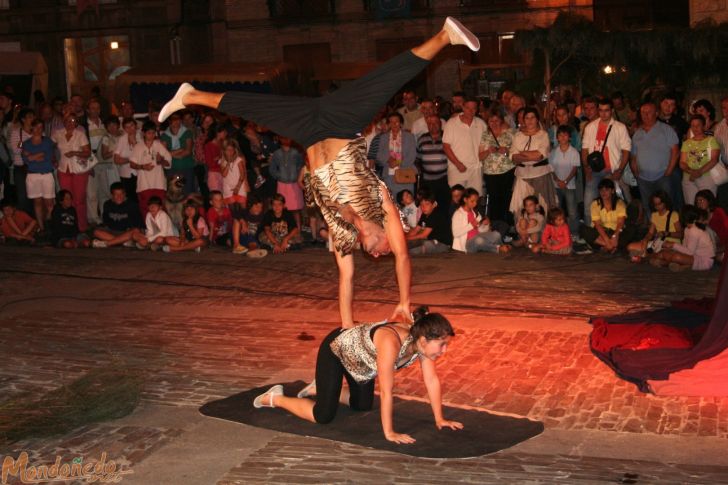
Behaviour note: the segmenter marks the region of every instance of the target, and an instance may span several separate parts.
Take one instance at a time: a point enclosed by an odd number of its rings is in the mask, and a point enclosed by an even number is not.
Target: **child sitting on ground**
[[[570,227],[566,224],[566,220],[563,208],[555,207],[549,210],[548,217],[548,222],[543,231],[540,244],[534,244],[531,250],[535,253],[541,252],[546,254],[567,255],[571,253],[572,249],[572,241]]]
[[[133,236],[139,249],[145,249],[149,247],[156,252],[165,243],[167,238],[178,235],[176,230],[169,215],[163,210],[161,197],[153,196],[148,201],[148,212],[146,216],[146,230],[145,234],[137,233]]]
[[[262,230],[259,235],[259,239],[261,244],[273,250],[274,254],[281,254],[289,250],[294,250],[300,248],[300,231],[296,224],[294,217],[285,207],[285,197],[280,194],[276,194],[272,199],[272,208],[266,212],[262,222]]]
[[[538,196],[533,195],[523,198],[523,208],[516,226],[519,239],[513,242],[514,246],[532,248],[534,244],[539,244],[541,239],[541,232],[543,231],[545,220],[543,208],[539,204]]]
[[[105,248],[119,245],[134,246],[134,234],[141,234],[142,221],[139,209],[136,203],[128,199],[122,182],[115,182],[110,185],[111,199],[104,202],[102,216],[104,225],[96,228],[93,233],[94,239],[91,245],[95,248]]]
[[[3,217],[0,221],[0,231],[6,242],[14,242],[24,244],[33,244],[35,241],[35,235],[38,230],[38,222],[22,210],[17,209],[15,204],[6,198],[1,202]]]
[[[51,214],[51,242],[55,247],[71,249],[79,247],[89,247],[90,241],[86,234],[79,231],[76,210],[73,206],[73,200],[72,193],[67,190],[60,190],[56,196],[56,203]]]
[[[230,246],[232,237],[231,231],[232,225],[232,214],[229,208],[225,205],[222,193],[216,190],[210,191],[210,200],[211,206],[207,212],[207,221],[209,228],[210,245]]]
[[[508,253],[512,248],[507,244],[503,244],[502,236],[498,231],[492,230],[488,216],[484,218],[475,210],[479,200],[479,193],[474,188],[468,188],[464,192],[459,209],[453,214],[451,225],[453,240],[452,249],[467,253],[485,252]]]
[[[258,234],[264,215],[262,201],[252,194],[248,200],[248,207],[243,209],[236,205],[232,207],[233,227],[232,237],[233,239],[233,253],[238,254],[245,254],[251,249],[255,249],[258,244]]]
[[[406,222],[410,229],[417,226],[420,214],[421,214],[415,202],[414,196],[410,190],[404,189],[397,193],[397,201],[401,212]]]
[[[190,200],[185,203],[183,210],[183,220],[180,229],[180,237],[172,236],[165,238],[165,244],[162,249],[166,252],[172,252],[193,250],[199,253],[203,247],[207,245],[209,234],[208,227],[204,217],[201,216],[198,205],[194,200]]]
[[[664,249],[657,254],[655,258],[651,259],[650,263],[656,266],[663,266],[668,265],[671,271],[679,271],[690,269],[698,271],[711,269],[714,263],[715,251],[715,245],[705,228],[705,224],[701,220],[705,221],[708,217],[706,211],[699,209],[692,205],[684,205],[680,220],[685,227],[684,236],[682,243],[674,243],[666,240],[663,245]]]

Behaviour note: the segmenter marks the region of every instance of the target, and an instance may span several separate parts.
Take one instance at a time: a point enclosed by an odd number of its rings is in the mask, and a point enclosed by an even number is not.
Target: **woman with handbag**
[[[650,208],[651,212],[649,229],[645,237],[641,240],[630,243],[627,248],[630,253],[632,262],[638,263],[646,256],[655,254],[660,252],[664,242],[668,241],[674,243],[679,243],[682,239],[683,229],[680,223],[680,216],[678,212],[673,211],[672,202],[668,194],[662,190],[657,190],[652,195],[650,199]]]
[[[64,117],[64,129],[57,131],[53,134],[53,140],[56,144],[61,155],[58,167],[58,179],[60,188],[71,192],[78,219],[78,227],[80,232],[84,232],[88,227],[86,196],[89,172],[95,164],[95,159],[91,159],[91,150],[89,141],[83,129],[78,129],[78,121],[73,115],[69,114]]]
[[[414,193],[414,185],[417,173],[414,163],[416,158],[416,142],[413,134],[402,130],[403,116],[397,112],[393,112],[387,117],[389,131],[381,135],[377,157],[377,162],[383,167],[382,178],[390,192],[395,195],[404,190],[409,190]]]
[[[690,117],[690,129],[694,136],[684,141],[681,149],[680,166],[683,173],[682,187],[685,201],[693,202],[698,191],[707,189],[716,195],[717,185],[711,176],[711,170],[719,163],[720,147],[716,139],[712,136],[705,134],[705,119],[702,115],[696,114]]]
[[[515,175],[516,179],[510,204],[510,211],[517,217],[523,208],[523,200],[530,195],[536,195],[539,199],[539,204],[547,213],[550,208],[557,206],[557,198],[552,176],[552,169],[549,163],[550,144],[547,132],[541,128],[539,112],[534,108],[530,107],[524,110],[524,122],[520,129],[514,136],[510,152],[511,158],[516,166]]]
[[[515,132],[506,122],[503,113],[497,107],[486,114],[487,127],[482,136],[480,147],[479,156],[483,163],[485,191],[489,198],[488,216],[495,221],[504,221],[513,226],[514,220],[513,216],[508,209],[512,195],[516,168],[510,156],[510,150]]]

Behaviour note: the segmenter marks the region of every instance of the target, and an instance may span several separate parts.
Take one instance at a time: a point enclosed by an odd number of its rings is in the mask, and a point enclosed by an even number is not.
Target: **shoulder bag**
[[[593,172],[600,172],[604,170],[606,166],[606,164],[603,153],[606,147],[608,138],[612,128],[611,124],[608,129],[600,151],[595,151],[591,153],[587,156],[587,162],[589,166]]]

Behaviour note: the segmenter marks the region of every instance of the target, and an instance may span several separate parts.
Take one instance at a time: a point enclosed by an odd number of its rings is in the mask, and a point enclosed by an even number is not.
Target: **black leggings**
[[[356,411],[367,411],[372,409],[374,397],[374,379],[364,383],[359,383],[346,371],[338,357],[333,353],[330,347],[331,342],[343,331],[339,328],[331,332],[322,342],[319,349],[316,366],[316,403],[313,409],[313,413],[315,421],[322,424],[330,423],[336,415],[342,387],[342,377],[346,378],[350,392],[350,408]]]
[[[369,124],[377,113],[396,93],[401,87],[419,73],[430,62],[417,56],[408,50],[379,66],[361,78],[346,84],[338,90],[318,98],[273,95],[239,92],[226,92],[221,100],[218,109],[226,113],[244,118],[265,126],[278,134],[292,139],[307,148],[320,141],[330,138],[353,139]]]

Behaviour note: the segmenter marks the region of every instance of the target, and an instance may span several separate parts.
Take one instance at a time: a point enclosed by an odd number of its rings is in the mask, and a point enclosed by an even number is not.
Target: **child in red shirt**
[[[532,250],[535,253],[542,252],[546,254],[567,255],[572,252],[572,241],[570,231],[565,219],[564,212],[561,208],[556,207],[549,210],[548,217],[548,221],[542,234],[541,243],[533,245]]]
[[[35,242],[34,236],[37,231],[38,227],[37,221],[23,211],[16,209],[15,204],[6,199],[1,204],[3,217],[0,221],[0,231],[6,240],[12,240],[16,242],[33,243]]]
[[[229,208],[225,205],[222,193],[216,190],[210,191],[210,198],[211,206],[207,213],[207,221],[209,228],[209,236],[211,245],[217,244],[223,246],[230,246],[232,237],[231,231],[233,222],[232,219],[232,214]]]

